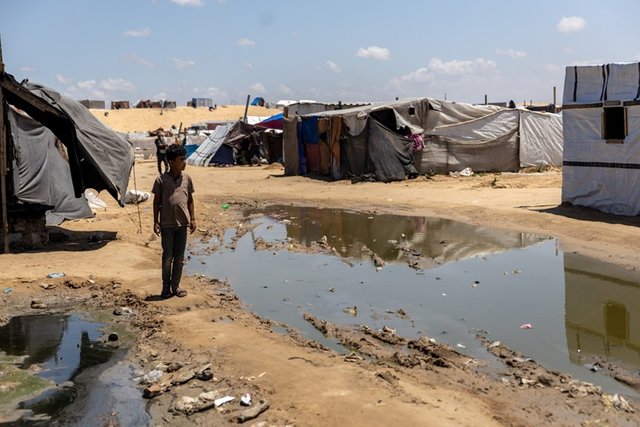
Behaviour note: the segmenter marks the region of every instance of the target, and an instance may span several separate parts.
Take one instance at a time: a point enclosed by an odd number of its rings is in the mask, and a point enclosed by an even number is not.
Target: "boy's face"
[[[171,169],[177,172],[179,172],[183,171],[186,167],[186,156],[180,156],[171,161],[170,159],[169,164]]]

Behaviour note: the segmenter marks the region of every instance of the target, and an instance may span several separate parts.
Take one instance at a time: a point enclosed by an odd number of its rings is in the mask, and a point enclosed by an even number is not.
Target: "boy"
[[[179,287],[184,261],[184,255],[187,239],[187,227],[192,234],[196,228],[193,196],[194,188],[191,178],[186,174],[182,173],[186,166],[186,150],[181,145],[173,144],[167,148],[166,154],[170,169],[156,178],[152,191],[154,195],[153,209],[154,217],[154,231],[157,235],[161,235],[162,251],[162,298],[169,298],[173,296],[184,297],[188,293]]]
[[[159,131],[154,142],[156,146],[157,167],[159,175],[162,174],[162,170],[161,165],[164,165],[165,172],[167,172],[169,168],[167,157],[167,146],[163,137]]]

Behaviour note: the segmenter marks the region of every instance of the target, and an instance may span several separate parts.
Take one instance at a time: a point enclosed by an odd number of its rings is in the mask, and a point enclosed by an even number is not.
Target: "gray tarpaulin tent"
[[[285,170],[286,174],[301,174],[305,170],[333,176],[336,180],[345,177],[371,174],[381,181],[399,180],[414,173],[405,166],[405,175],[376,173],[377,165],[386,162],[396,169],[405,162],[404,157],[412,157],[412,164],[419,173],[459,171],[469,167],[475,171],[514,171],[527,166],[559,166],[562,161],[562,118],[559,114],[538,113],[520,109],[458,103],[427,98],[415,98],[389,103],[382,103],[347,109],[321,112],[302,117],[296,128],[291,121],[284,126]],[[424,149],[413,152],[408,144],[402,156],[398,150],[371,150],[372,136],[378,136],[380,125],[401,141],[404,134],[420,135],[424,141]],[[315,142],[315,135],[308,131],[310,118],[317,120],[317,147],[310,144]],[[295,169],[289,166],[297,163]]]
[[[13,151],[13,189],[14,203],[30,203],[55,207],[47,219],[56,222],[68,218],[86,217],[87,211],[86,201],[81,197],[85,189],[106,190],[123,206],[131,169],[133,165],[133,150],[131,144],[105,126],[81,104],[47,87],[30,83],[18,84],[10,74],[0,74],[0,83],[4,98],[14,109],[9,112]],[[56,148],[55,137],[63,144]]]
[[[633,216],[640,214],[640,63],[634,63],[587,66],[571,66],[566,68],[563,102],[564,130],[565,145],[563,163],[562,201],[576,205],[584,206],[615,214]]]

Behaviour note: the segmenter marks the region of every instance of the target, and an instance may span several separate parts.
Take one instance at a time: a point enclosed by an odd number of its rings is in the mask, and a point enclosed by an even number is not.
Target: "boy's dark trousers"
[[[187,237],[187,226],[176,226],[174,227],[161,227],[161,234],[162,256],[162,294],[164,295],[175,292],[179,288],[184,262],[184,255],[186,247]]]

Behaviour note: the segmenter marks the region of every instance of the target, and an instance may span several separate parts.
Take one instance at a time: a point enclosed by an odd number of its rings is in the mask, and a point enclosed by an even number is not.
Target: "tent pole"
[[[6,179],[7,171],[6,162],[7,158],[6,153],[6,132],[4,120],[4,100],[1,88],[0,91],[0,183],[2,210],[3,234],[3,253],[9,253],[9,237],[7,207],[7,186]],[[1,39],[0,42],[0,79],[4,78],[4,65],[2,57],[2,50]]]
[[[247,123],[247,116],[250,99],[250,93],[247,97],[244,114],[243,122],[246,123]]]

